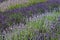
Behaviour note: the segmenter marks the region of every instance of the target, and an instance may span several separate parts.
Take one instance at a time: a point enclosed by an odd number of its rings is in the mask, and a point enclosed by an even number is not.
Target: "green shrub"
[[[30,22],[27,22],[26,26],[27,25],[27,28],[26,29],[23,29],[17,33],[13,33],[11,40],[28,40],[29,38],[30,40],[34,40],[34,37],[36,37],[40,33],[44,34],[44,33],[49,33],[51,35],[50,33],[52,32],[49,31],[49,28],[50,26],[49,25],[51,25],[48,23],[48,27],[46,25],[47,25],[46,23],[46,19],[47,19],[47,21],[50,21],[53,22],[53,21],[58,21],[56,20],[58,16],[60,15],[58,12],[52,12],[52,14],[47,15],[41,18],[41,19],[38,19],[36,21],[30,21]],[[53,38],[50,36],[50,40],[58,40],[57,36],[56,38]],[[37,34],[36,34],[37,31]],[[45,36],[44,36],[45,37]],[[48,37],[49,37],[49,36]],[[45,39],[45,38],[44,39]],[[36,40],[36,39],[35,40]]]
[[[28,3],[22,4],[18,4],[9,6],[8,9],[12,10],[10,9],[12,9],[24,7],[30,6],[37,3],[41,2],[45,2],[47,0],[36,0],[38,1],[34,0],[29,0]]]

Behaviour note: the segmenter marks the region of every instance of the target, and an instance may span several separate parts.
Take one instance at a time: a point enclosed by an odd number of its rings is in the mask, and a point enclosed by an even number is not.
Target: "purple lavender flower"
[[[0,2],[6,1],[4,0],[0,0]]]

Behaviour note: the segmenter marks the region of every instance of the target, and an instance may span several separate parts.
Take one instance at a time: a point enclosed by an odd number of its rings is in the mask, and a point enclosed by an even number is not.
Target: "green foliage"
[[[36,36],[34,35],[34,31],[31,30],[33,29],[25,29],[20,31],[18,32],[20,33],[14,33],[11,38],[8,37],[9,40],[26,40],[30,39],[30,40],[34,37],[32,36]]]
[[[2,35],[0,35],[0,40],[3,40]]]
[[[29,3],[33,4],[36,3],[42,2],[46,2],[48,0],[36,0],[38,1],[34,0],[29,0]]]
[[[46,11],[42,8],[39,8],[38,11],[40,13],[44,13]]]
[[[17,8],[22,7],[22,4],[15,4],[17,5],[12,5],[8,7],[9,10]]]
[[[38,29],[44,25],[44,20],[43,19],[39,19],[41,20],[34,21],[27,23],[27,25],[33,28],[37,28]]]
[[[17,13],[13,13],[8,17],[13,18],[14,18],[18,19],[22,17],[22,15]]]
[[[35,33],[35,30],[37,32],[38,30],[38,33],[48,33],[46,32],[50,33],[49,28],[50,26],[47,27],[46,24],[47,26],[46,21],[46,20],[49,21],[54,22],[52,21],[56,21],[57,18],[60,14],[60,12],[53,12],[50,14],[46,15],[41,18],[36,20],[37,21],[33,21],[27,22],[26,26],[27,25],[26,29],[19,30],[19,32],[17,33],[13,33],[12,38],[11,36],[11,40],[29,40],[27,39],[34,40],[32,39],[38,35],[38,34]],[[19,16],[21,15],[14,14],[14,15],[9,16],[12,18],[12,17],[15,18],[17,17],[20,18]],[[50,40],[58,40],[57,36],[56,38],[54,38],[50,37]],[[49,23],[48,25],[50,25]],[[17,16],[16,17],[16,15],[17,15]],[[58,35],[58,32],[57,33]],[[9,40],[10,40],[10,39],[9,38]],[[36,40],[36,39],[35,38],[35,40]]]
[[[36,0],[38,1],[34,0],[29,0],[28,3],[22,4],[18,4],[9,6],[8,8],[9,10],[17,8],[25,7],[30,6],[37,3],[42,2],[48,1],[46,0]]]
[[[9,15],[8,25],[12,25],[13,23],[17,23],[16,24],[21,22],[22,21],[24,17],[19,13],[11,13],[13,14]]]

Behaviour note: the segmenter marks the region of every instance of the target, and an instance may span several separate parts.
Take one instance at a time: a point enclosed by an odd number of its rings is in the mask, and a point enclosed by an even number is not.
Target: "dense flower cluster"
[[[48,1],[43,3],[39,3],[26,7],[22,8],[24,7],[20,8],[18,8],[6,11],[2,13],[0,13],[0,14],[4,14],[2,15],[0,15],[0,26],[1,24],[0,28],[1,26],[6,24],[7,25],[12,25],[14,23],[19,23],[19,21],[22,21],[24,23],[26,17],[29,17],[27,18],[34,16],[32,15],[37,15],[39,12],[39,14],[47,12],[51,12],[53,10],[59,11],[59,8],[58,8],[60,5],[60,1],[58,0],[48,0]]]
[[[0,15],[0,30],[1,32],[7,28],[8,26],[6,22],[7,20],[6,19],[7,17],[1,14]]]
[[[48,0],[48,1],[43,3],[39,3],[26,7],[22,8],[18,8],[11,10],[5,12],[9,13],[7,12],[12,13],[21,13],[25,16],[31,16],[33,14],[42,13],[47,12],[51,12],[53,10],[59,11],[60,1],[58,0]],[[54,2],[53,3],[53,1],[54,1]]]

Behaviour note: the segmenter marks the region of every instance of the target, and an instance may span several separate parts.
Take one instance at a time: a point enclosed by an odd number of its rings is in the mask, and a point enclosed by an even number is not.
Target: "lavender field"
[[[14,0],[16,1],[12,0],[0,0],[0,40],[60,40],[60,0]]]

